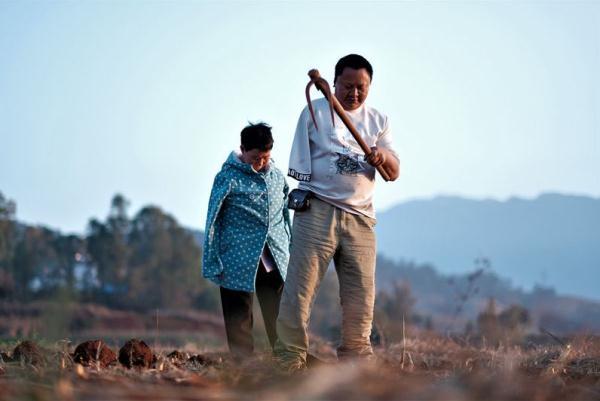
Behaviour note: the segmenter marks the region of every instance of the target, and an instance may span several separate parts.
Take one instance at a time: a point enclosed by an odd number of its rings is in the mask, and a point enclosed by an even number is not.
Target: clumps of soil
[[[568,349],[562,352],[557,351],[545,352],[537,357],[526,359],[522,364],[522,369],[525,373],[532,374],[558,374],[573,379],[579,379],[587,377],[600,377],[600,359],[597,357],[590,357],[574,355],[569,355]]]
[[[565,370],[565,374],[572,378],[576,379],[580,379],[586,377],[600,377],[600,360],[597,358],[589,357],[585,357],[572,360],[566,365]]]
[[[89,341],[86,341],[78,345],[75,350],[73,356],[73,361],[84,366],[98,366],[105,368],[116,363],[117,359],[116,354],[101,340],[93,340]]]
[[[192,355],[187,361],[189,364],[202,367],[213,366],[217,365],[223,362],[222,357],[214,357],[206,355],[198,354],[196,355]]]
[[[144,341],[137,339],[131,339],[125,343],[123,347],[119,351],[118,361],[124,366],[128,368],[136,367],[141,368],[150,368],[155,363],[156,359],[150,348]]]
[[[521,364],[522,369],[525,373],[532,374],[539,374],[550,369],[554,366],[559,366],[561,359],[561,352],[557,350],[553,350],[549,351],[547,350],[539,354],[535,354],[531,357],[524,360]]]
[[[167,357],[168,361],[173,364],[177,366],[181,366],[185,364],[185,363],[188,359],[188,354],[185,353],[177,350],[174,350],[174,351],[168,354]]]
[[[6,353],[4,352],[0,352],[0,363],[4,362],[5,363],[12,362],[12,358]]]
[[[26,363],[32,365],[37,366],[45,364],[46,360],[41,349],[39,348],[37,344],[31,341],[23,341],[14,348],[12,360]]]

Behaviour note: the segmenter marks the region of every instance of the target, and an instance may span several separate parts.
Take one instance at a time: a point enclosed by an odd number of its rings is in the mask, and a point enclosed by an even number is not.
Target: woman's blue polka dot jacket
[[[274,166],[272,160],[268,168],[260,172],[255,172],[250,165],[240,161],[236,152],[232,152],[215,178],[211,193],[205,230],[203,258],[203,276],[220,286],[235,290],[251,292],[255,291],[255,281],[259,260],[263,249],[266,243],[274,258],[281,276],[285,280],[289,256],[289,247],[291,236],[290,216],[286,204],[289,188],[282,172]]]

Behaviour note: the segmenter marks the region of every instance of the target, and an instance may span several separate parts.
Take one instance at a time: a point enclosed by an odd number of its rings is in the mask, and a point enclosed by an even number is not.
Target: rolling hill
[[[484,257],[491,261],[491,269],[503,277],[509,278],[515,286],[530,290],[537,284],[554,288],[561,293],[600,300],[600,199],[588,197],[547,193],[533,199],[511,198],[505,201],[468,199],[457,197],[438,197],[427,200],[418,200],[402,203],[378,214],[378,252],[392,259],[428,263],[444,274],[457,274],[474,270],[474,259]]]

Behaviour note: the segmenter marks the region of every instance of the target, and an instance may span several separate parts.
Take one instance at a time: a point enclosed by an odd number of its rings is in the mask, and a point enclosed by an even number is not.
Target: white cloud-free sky
[[[303,92],[309,68],[318,68],[331,83],[335,61],[348,53],[360,53],[372,62],[375,72],[368,103],[389,115],[402,167],[401,179],[394,183],[378,183],[375,206],[381,210],[407,199],[433,196],[442,193],[481,198],[531,197],[547,190],[600,196],[600,3],[571,1],[499,2],[239,2],[147,1],[33,2],[0,0],[0,192],[18,203],[18,218],[27,222],[45,224],[67,231],[83,232],[90,217],[105,217],[112,194],[120,192],[132,201],[132,212],[149,203],[161,206],[188,227],[202,228],[213,177],[232,148],[238,147],[239,132],[248,121],[265,121],[273,125],[276,144],[272,156],[285,171],[297,117],[305,103]]]

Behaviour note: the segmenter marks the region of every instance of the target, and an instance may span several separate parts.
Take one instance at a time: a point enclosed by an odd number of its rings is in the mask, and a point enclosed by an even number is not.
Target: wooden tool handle
[[[367,156],[371,154],[372,152],[370,148],[365,142],[347,115],[342,106],[337,99],[334,94],[331,94],[331,99],[328,98],[328,91],[323,86],[323,81],[318,70],[312,69],[307,73],[316,86],[332,104],[334,110],[339,117],[350,132],[365,154]],[[385,181],[390,181],[390,177],[383,167],[383,165],[375,167]]]

